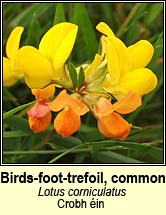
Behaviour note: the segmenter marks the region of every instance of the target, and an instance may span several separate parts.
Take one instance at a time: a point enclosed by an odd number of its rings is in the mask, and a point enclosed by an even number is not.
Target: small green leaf
[[[19,137],[28,136],[31,134],[26,132],[19,130],[16,131],[9,131],[3,132],[3,138],[10,138]]]
[[[28,120],[21,117],[18,117],[17,115],[13,115],[5,119],[4,120],[4,124],[7,124],[9,127],[11,131],[16,130],[16,131],[18,130],[29,134],[32,135],[34,134],[32,130],[30,128],[28,122]]]
[[[95,155],[96,159],[103,163],[142,163],[144,162],[128,157],[114,152],[108,151],[105,151],[101,152],[96,152]]]
[[[78,80],[77,84],[78,88],[81,86],[85,79],[85,76],[84,71],[82,67],[80,67],[78,78]]]
[[[54,5],[52,4],[56,4],[54,3],[35,3],[30,7],[29,7],[25,10],[24,10],[20,13],[12,20],[11,20],[10,24],[11,28],[15,28],[13,27],[20,25],[25,27],[29,25],[31,21],[32,17],[35,12],[36,16],[37,17],[38,17],[44,14],[45,14],[45,17],[46,15],[46,11]],[[14,5],[13,6],[14,8]]]
[[[164,5],[165,4],[159,3],[154,3],[156,4],[151,4],[151,7],[149,11],[148,12],[148,16],[145,18],[144,23],[145,21],[145,25],[150,26],[152,23],[153,25],[154,20],[157,19],[157,18],[163,9]]]
[[[66,20],[65,14],[64,10],[63,5],[62,3],[58,3],[56,7],[55,15],[53,25],[54,25],[61,22],[65,22]]]
[[[39,35],[41,35],[41,31],[39,22],[36,16],[36,13],[34,13],[32,19],[32,20],[29,27],[28,32],[27,41],[26,39],[26,44],[32,45],[36,47],[38,46],[39,42]]]
[[[72,63],[70,61],[69,63],[69,74],[74,86],[77,87],[77,74],[76,69]]]
[[[11,116],[21,110],[35,103],[37,101],[33,101],[33,102],[28,103],[15,108],[3,114],[3,119],[5,119],[9,117],[10,116]]]
[[[78,25],[80,30],[79,33],[78,37],[81,37],[81,41],[83,38],[86,50],[86,51],[88,58],[93,59],[94,56],[97,51],[98,47],[98,42],[96,38],[96,35],[95,28],[92,23],[90,19],[90,17],[87,10],[85,6],[85,4],[81,3],[76,3],[74,6],[74,10],[73,17],[70,21]]]

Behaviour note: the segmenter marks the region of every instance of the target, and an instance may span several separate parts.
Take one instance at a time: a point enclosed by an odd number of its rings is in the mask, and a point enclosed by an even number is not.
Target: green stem
[[[116,35],[118,37],[120,37],[123,33],[125,29],[128,25],[131,20],[137,11],[140,5],[140,3],[136,3],[132,9],[128,16],[125,20],[124,22],[119,29]]]
[[[50,154],[60,154],[66,152],[66,148],[65,150],[57,150],[59,151],[51,150],[45,150],[35,151],[37,150],[31,151],[7,151],[3,152],[3,155],[35,155]],[[89,148],[77,149],[74,150],[69,153],[78,153],[89,152],[89,154],[92,150],[92,149],[90,146]],[[118,149],[123,147],[121,146],[113,146],[111,147],[101,148],[100,151],[108,151]]]
[[[27,107],[28,106],[29,106],[35,103],[37,101],[32,101],[32,102],[22,105],[11,110],[3,114],[3,119],[5,119],[19,111]]]
[[[52,131],[45,136],[43,140],[33,147],[32,150],[34,150],[42,148],[43,145],[47,142],[48,142],[49,139],[55,134],[55,130],[53,129]]]

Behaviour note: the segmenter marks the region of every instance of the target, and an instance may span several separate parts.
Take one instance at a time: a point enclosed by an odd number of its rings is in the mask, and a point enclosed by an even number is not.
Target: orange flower
[[[51,121],[52,115],[51,117],[51,112],[49,108],[45,103],[45,101],[38,101],[28,112],[28,120],[30,127],[34,132],[35,133],[43,132],[49,128]]]
[[[113,104],[111,104],[111,102],[105,98],[101,97],[96,103],[94,107],[94,114],[98,122],[98,127],[101,133],[105,136],[109,138],[117,138],[121,140],[125,140],[129,134],[130,132],[131,125],[124,119],[123,119],[121,115],[115,112],[118,112],[122,114],[126,114],[131,112],[133,111],[140,106],[141,106],[141,100],[140,96],[133,92],[128,92],[127,96]]]
[[[67,94],[66,90],[64,90],[59,93],[59,94],[52,102],[48,102],[47,104],[50,109],[51,110],[55,112],[61,111],[57,116],[54,121],[54,127],[57,133],[64,137],[67,137],[75,133],[79,128],[81,124],[81,121],[80,116],[84,115],[85,114],[89,111],[88,107],[84,104],[76,97],[73,97],[77,95],[75,94],[71,95]]]
[[[32,89],[32,94],[36,96],[37,101],[33,107],[28,111],[28,121],[31,129],[36,133],[43,132],[48,129],[51,123],[51,119],[52,117],[51,112],[49,108],[46,103],[47,101],[48,103],[48,98],[52,96],[54,94],[55,90],[55,85],[49,85],[49,86],[43,89]]]

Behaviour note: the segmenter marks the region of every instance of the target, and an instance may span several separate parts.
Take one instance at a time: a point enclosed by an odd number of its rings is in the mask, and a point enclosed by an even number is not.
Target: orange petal
[[[56,132],[62,136],[63,137],[67,137],[71,135],[76,132],[79,128],[81,124],[80,116],[76,114],[75,113],[72,108],[68,107],[66,109],[60,112],[57,116],[54,121],[54,125]]]
[[[71,97],[67,94],[66,90],[62,90],[64,91],[61,91],[58,95],[52,102],[48,102],[47,104],[52,111],[57,112],[59,111],[69,104],[69,97]]]
[[[33,95],[35,95],[36,99],[46,99],[54,95],[55,91],[55,85],[53,84],[50,85],[42,89],[31,89]]]
[[[72,95],[67,94],[66,90],[62,90],[64,91],[61,91],[57,97],[52,102],[48,102],[47,104],[51,110],[56,112],[59,111],[66,106],[70,106],[74,111],[77,115],[83,115],[89,111],[88,107],[78,99],[74,97],[70,96]]]
[[[121,140],[125,140],[129,134],[130,132],[130,126],[128,122],[122,118],[119,114],[112,112],[112,113],[106,116],[102,117],[101,116],[98,120],[98,127],[101,133],[105,136],[109,138],[117,138]]]
[[[28,121],[31,129],[35,132],[33,133],[38,133],[43,132],[49,128],[51,121],[52,115],[51,117],[51,112],[48,112],[46,115],[40,118],[32,117],[29,115]]]
[[[75,97],[70,96],[69,104],[70,106],[74,111],[77,115],[81,116],[87,113],[88,111],[89,113],[89,110],[87,106],[78,99]]]
[[[94,107],[94,112],[96,116],[107,115],[108,115],[107,113],[107,111],[109,111],[108,114],[109,113],[113,112],[113,108],[112,108],[113,106],[109,100],[105,98],[101,97],[96,103]],[[106,115],[105,113],[106,111]]]
[[[28,115],[34,118],[41,118],[47,115],[50,111],[49,107],[44,103],[42,101],[40,102],[36,102],[34,106],[28,111]]]
[[[115,103],[113,105],[113,110],[118,112],[122,114],[127,114],[135,110],[140,106],[142,105],[142,101],[140,96],[136,93],[132,91],[131,91],[122,99],[121,99]]]

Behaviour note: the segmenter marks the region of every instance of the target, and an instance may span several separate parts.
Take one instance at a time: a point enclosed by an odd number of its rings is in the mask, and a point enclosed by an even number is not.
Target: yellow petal
[[[20,77],[20,74],[18,70],[15,70],[11,68],[11,63],[9,59],[4,57],[3,58],[3,85],[8,87],[9,86],[13,85]]]
[[[19,53],[18,58],[19,56],[19,65],[23,71],[24,73],[25,80],[28,86],[33,89],[37,89],[42,88],[49,84],[51,82],[52,72],[52,68],[51,64],[48,59],[45,58],[38,50],[33,47],[29,46],[25,46],[21,48],[18,53]]]
[[[117,50],[115,46],[115,44],[110,38],[108,39],[107,40],[107,52],[106,50],[107,55],[106,56],[108,61],[108,65],[107,68],[110,75],[110,81],[111,83],[109,84],[113,85],[117,84],[119,80],[120,76],[120,63],[119,59],[120,60],[118,55]]]
[[[53,84],[50,85],[42,89],[33,89],[31,90],[33,95],[35,95],[36,99],[46,99],[54,95],[55,91],[55,85]]]
[[[109,26],[105,23],[104,22],[100,22],[96,27],[96,29],[105,35],[110,37],[111,36],[115,36],[113,32]]]
[[[117,138],[121,140],[125,140],[129,134],[130,132],[130,127],[129,123],[118,114],[113,112],[112,113],[106,116],[102,117],[101,116],[98,120],[98,127],[101,133],[105,136],[109,138]]]
[[[103,35],[100,37],[101,49],[101,55],[103,58],[106,53],[107,47],[106,37],[107,39],[107,37]]]
[[[77,33],[78,29],[79,28],[75,25],[71,23],[63,22],[65,23],[60,23],[54,26],[46,32],[42,39],[41,40],[39,47],[40,52],[42,52],[45,56],[47,58],[52,62],[55,69],[57,69],[63,65],[65,63],[69,56],[73,48]]]
[[[125,93],[123,89],[120,85],[119,87],[119,83],[116,85],[112,85],[111,83],[111,79],[109,74],[107,74],[104,81],[102,85],[103,89],[111,94],[118,100],[123,98],[127,93],[125,90]]]
[[[135,43],[135,44],[128,47],[129,54],[132,62],[132,70],[139,68],[142,68],[146,67],[152,58],[154,51],[154,49],[151,43],[146,40],[140,40],[139,42]]]
[[[79,128],[81,124],[80,116],[79,116],[74,112],[72,108],[68,107],[66,109],[60,112],[57,116],[54,121],[54,125],[55,129],[61,136],[66,137],[67,137],[75,133]]]
[[[85,69],[85,79],[87,79],[90,75],[91,74],[95,71],[100,64],[102,59],[102,56],[98,54],[96,54],[94,59],[92,63],[86,68],[88,69]]]
[[[119,84],[119,89],[120,89],[122,93],[126,93],[126,95],[129,91],[133,91],[136,93],[141,96],[150,92],[151,91],[156,87],[157,83],[157,78],[155,74],[150,70],[146,68],[141,68],[143,69],[137,69],[132,71],[128,73],[122,77],[121,78]]]
[[[14,29],[11,33],[7,41],[6,50],[7,57],[10,59],[15,59],[15,58],[17,54],[17,50],[18,52],[21,37],[22,33],[24,29],[24,28],[19,26],[19,27],[14,28]]]
[[[110,74],[110,76],[114,77],[115,82],[114,80],[113,84],[115,84],[118,82],[119,78],[119,76],[123,75],[127,72],[131,70],[131,61],[127,48],[123,42],[119,39],[116,37],[110,37],[112,38],[107,38],[108,48],[107,52],[108,54],[108,70]],[[118,66],[114,65],[117,64],[118,64]],[[113,71],[111,70],[114,69]],[[111,68],[112,67],[114,68]]]

